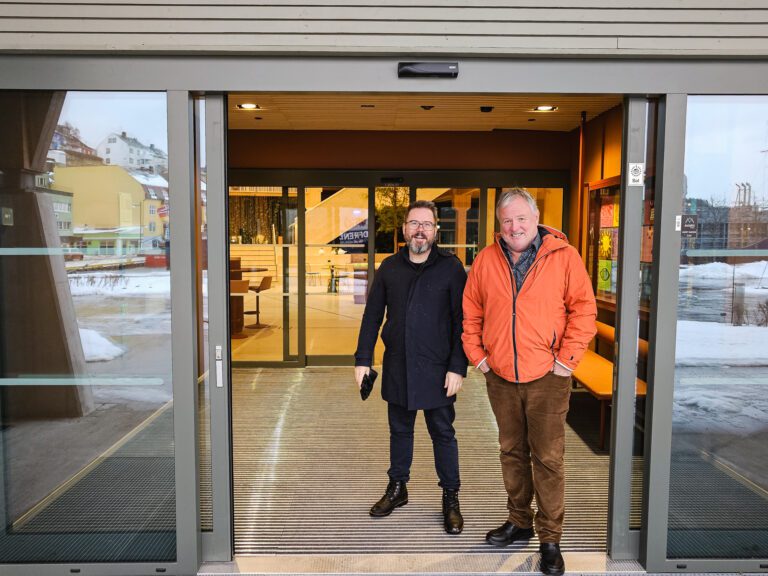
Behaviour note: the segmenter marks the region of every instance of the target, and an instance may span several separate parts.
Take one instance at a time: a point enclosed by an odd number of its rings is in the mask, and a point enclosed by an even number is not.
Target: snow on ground
[[[682,366],[768,366],[768,328],[753,326],[734,326],[722,323],[680,320],[677,325],[676,364]]]
[[[80,336],[84,352],[86,362],[107,361],[117,358],[125,353],[124,349],[116,345],[106,338],[94,330],[83,328],[79,328]]]
[[[742,435],[760,432],[764,433],[768,424],[768,397],[765,393],[765,385],[752,385],[710,386],[699,384],[687,386],[678,384],[675,389],[673,417],[674,425],[689,432],[727,432]]]

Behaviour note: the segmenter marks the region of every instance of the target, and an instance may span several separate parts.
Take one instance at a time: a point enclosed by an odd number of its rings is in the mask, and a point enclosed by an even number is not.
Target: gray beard
[[[429,251],[434,243],[434,240],[430,241],[425,239],[426,240],[423,244],[419,245],[415,242],[416,238],[412,237],[408,242],[408,247],[410,252],[414,254],[422,254],[425,252]]]

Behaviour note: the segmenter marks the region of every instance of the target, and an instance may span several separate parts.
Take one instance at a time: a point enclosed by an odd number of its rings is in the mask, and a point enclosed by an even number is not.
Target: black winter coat
[[[427,260],[421,265],[411,263],[407,246],[384,260],[377,271],[367,301],[362,321],[355,358],[357,366],[371,366],[378,332],[386,309],[386,320],[381,335],[385,348],[381,389],[384,400],[411,410],[430,409],[454,403],[456,396],[446,397],[445,377],[448,370],[466,377],[467,363],[461,342],[462,326],[462,298],[467,275],[462,264],[458,258],[434,245]]]

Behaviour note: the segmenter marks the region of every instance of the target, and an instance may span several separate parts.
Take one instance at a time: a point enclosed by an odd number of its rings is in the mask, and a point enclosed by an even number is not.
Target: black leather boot
[[[382,517],[390,515],[395,508],[402,506],[408,503],[408,495],[405,481],[395,481],[390,479],[389,483],[385,492],[381,499],[370,509],[370,515],[376,517]]]
[[[507,521],[497,529],[489,531],[486,536],[486,540],[489,544],[500,547],[504,547],[519,540],[528,540],[533,537],[533,528],[521,528]]]
[[[564,561],[561,553],[559,544],[555,543],[540,543],[540,550],[541,557],[540,566],[540,571],[545,574],[551,576],[561,576],[565,570]]]
[[[458,490],[444,489],[442,499],[442,509],[444,521],[444,527],[447,534],[460,534],[463,529],[463,518],[460,509],[458,494]]]

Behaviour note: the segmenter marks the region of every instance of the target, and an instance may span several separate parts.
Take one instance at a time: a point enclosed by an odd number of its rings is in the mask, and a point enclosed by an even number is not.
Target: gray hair
[[[512,202],[516,198],[521,198],[527,202],[533,214],[538,215],[539,211],[535,200],[527,190],[515,187],[517,188],[511,188],[501,189],[503,190],[498,199],[496,207],[496,215],[498,220],[500,210]]]

